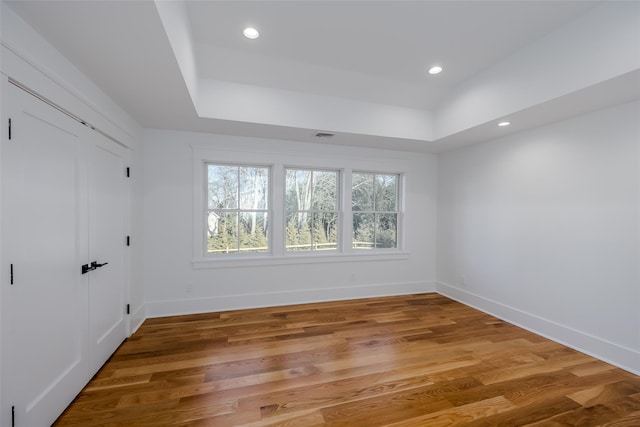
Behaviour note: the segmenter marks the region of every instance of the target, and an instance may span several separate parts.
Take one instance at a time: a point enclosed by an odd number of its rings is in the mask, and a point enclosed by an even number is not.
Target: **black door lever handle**
[[[91,264],[92,269],[94,269],[102,267],[108,264],[108,262],[107,262],[100,264],[97,261],[93,261]]]

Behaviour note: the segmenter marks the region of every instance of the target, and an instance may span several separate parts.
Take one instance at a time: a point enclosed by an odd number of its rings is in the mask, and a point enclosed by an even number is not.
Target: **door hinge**
[[[11,409],[11,426],[14,427],[15,427],[15,406],[12,406]]]
[[[126,236],[126,246],[130,246],[130,236]]]
[[[12,138],[12,120],[10,117],[8,120],[8,139],[11,140]]]
[[[13,264],[10,264],[10,284],[13,285],[14,283],[14,269]]]
[[[130,314],[130,304],[127,304],[126,307],[126,314]]]
[[[130,167],[126,167],[126,177],[130,177]]]

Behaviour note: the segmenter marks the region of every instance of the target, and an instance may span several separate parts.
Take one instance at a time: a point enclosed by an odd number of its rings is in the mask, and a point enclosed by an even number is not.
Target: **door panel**
[[[93,371],[97,371],[126,337],[124,290],[125,277],[124,270],[124,153],[122,148],[114,143],[98,136],[102,140],[92,147],[92,153],[89,171],[90,181],[89,205],[90,211],[89,251],[91,260],[99,264],[108,263],[90,273],[90,297],[89,301],[90,333],[90,363]]]
[[[86,355],[88,321],[87,312],[88,285],[86,276],[80,274],[81,260],[86,249],[86,236],[83,207],[86,203],[86,172],[82,164],[82,136],[86,131],[84,126],[14,86],[8,85],[8,107],[13,126],[12,140],[3,140],[2,152],[3,262],[2,308],[3,342],[2,375],[3,401],[15,405],[17,425],[34,426],[51,424],[89,378],[88,363]],[[5,282],[11,263],[14,269],[14,284]],[[10,408],[3,408],[3,416],[9,413]]]

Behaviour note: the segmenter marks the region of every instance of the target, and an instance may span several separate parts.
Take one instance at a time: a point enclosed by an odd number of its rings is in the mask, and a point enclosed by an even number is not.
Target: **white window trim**
[[[394,250],[392,251],[382,251],[374,253],[348,254],[333,253],[329,255],[325,254],[310,253],[303,255],[267,256],[253,257],[235,256],[233,259],[229,258],[222,259],[216,258],[210,258],[192,259],[192,265],[194,269],[223,268],[248,267],[275,265],[289,265],[312,264],[347,262],[370,262],[408,260],[411,253]]]
[[[290,153],[236,149],[222,149],[210,146],[192,145],[193,155],[193,200],[192,233],[193,237],[192,268],[197,269],[246,267],[272,265],[288,265],[345,262],[385,261],[408,260],[411,254],[404,247],[404,209],[405,200],[404,187],[405,172],[408,168],[405,160],[399,159],[368,158],[324,155],[315,155],[311,158],[306,152]],[[206,198],[206,163],[219,164],[269,166],[271,170],[270,195],[272,228],[269,234],[270,251],[262,254],[237,254],[219,257],[205,257],[206,242],[203,216],[207,207]],[[309,252],[286,252],[284,238],[285,223],[284,184],[285,168],[336,170],[340,171],[340,183],[339,194],[341,206],[338,251],[329,253]],[[399,247],[372,251],[355,250],[351,246],[352,227],[351,194],[352,174],[354,170],[358,172],[364,171],[381,174],[397,174],[400,178],[399,186],[398,227],[397,238]]]

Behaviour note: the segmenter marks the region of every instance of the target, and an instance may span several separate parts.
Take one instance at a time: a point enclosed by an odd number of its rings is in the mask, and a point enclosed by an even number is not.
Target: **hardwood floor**
[[[555,426],[640,426],[640,381],[639,377],[436,294],[423,294],[149,319],[119,349],[58,420],[55,426],[297,426]]]

